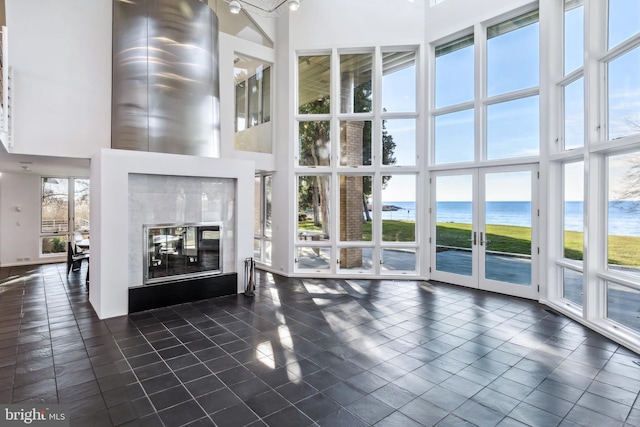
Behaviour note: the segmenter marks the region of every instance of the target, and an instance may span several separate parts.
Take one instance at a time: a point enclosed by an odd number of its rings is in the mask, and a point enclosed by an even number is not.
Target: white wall
[[[128,314],[129,267],[129,234],[140,230],[131,230],[129,224],[129,173],[199,177],[236,178],[236,229],[230,231],[236,239],[236,271],[238,275],[238,292],[243,292],[244,276],[244,259],[253,256],[254,182],[254,163],[250,161],[210,158],[157,153],[104,149],[92,157],[91,178],[91,268],[90,301],[100,319]]]
[[[377,45],[387,46],[401,44],[418,44],[424,39],[424,12],[427,2],[423,0],[416,1],[404,0],[305,0],[296,12],[287,14],[290,26],[289,39],[292,49],[308,49],[353,46],[364,46],[369,47]],[[279,38],[276,42],[281,43]]]
[[[6,0],[7,25],[9,34],[9,59],[13,77],[12,82],[13,147],[10,151],[16,153],[89,158],[97,149],[111,146],[111,70],[112,0]]]
[[[294,83],[293,75],[295,62],[290,61],[289,20],[285,16],[279,20],[277,38],[276,61],[277,71],[273,80],[276,87],[274,101],[275,133],[276,137],[275,152],[275,173],[272,179],[272,242],[271,267],[275,272],[287,274],[293,270],[293,248],[291,248],[294,237],[292,226],[295,222],[294,195],[295,182],[292,174],[294,135],[293,107]]]
[[[40,201],[40,177],[36,175],[12,173],[4,173],[0,177],[0,266],[6,266],[28,264],[38,261],[42,262],[45,260],[39,260]],[[16,207],[20,207],[22,212],[17,212]],[[26,262],[24,258],[29,258]]]
[[[477,23],[485,22],[491,20],[504,14],[533,3],[537,3],[530,0],[484,0],[480,1],[458,0],[447,0],[433,7],[427,7],[424,25],[427,43],[434,41],[471,28]]]

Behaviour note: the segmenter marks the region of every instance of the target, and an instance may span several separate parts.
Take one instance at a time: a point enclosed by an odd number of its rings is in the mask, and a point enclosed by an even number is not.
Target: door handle
[[[483,232],[480,232],[480,244],[482,247],[483,243],[486,247],[486,244],[491,243],[491,240],[487,239],[485,241],[483,234]]]
[[[476,245],[477,243],[477,233],[475,230],[473,233],[473,238],[471,239],[469,239],[467,240],[473,242],[473,245]]]

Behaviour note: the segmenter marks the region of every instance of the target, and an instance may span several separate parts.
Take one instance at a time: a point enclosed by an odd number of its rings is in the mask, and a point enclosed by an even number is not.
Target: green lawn
[[[487,239],[491,241],[488,246],[489,250],[512,253],[530,255],[531,229],[526,227],[498,225],[487,225]],[[609,263],[611,264],[640,267],[640,238],[628,236],[609,236],[608,242],[609,250]],[[461,248],[471,248],[471,224],[438,223],[436,231],[437,244],[441,246],[449,246]],[[383,220],[383,241],[415,242],[415,223],[411,221],[399,220]],[[582,261],[583,255],[583,233],[577,232],[565,231],[565,258]],[[312,221],[298,223],[298,230],[303,231],[312,231],[321,232],[321,228],[314,226]],[[371,222],[363,223],[362,241],[371,241]]]
[[[527,227],[521,227],[497,225],[486,225],[487,234],[484,239],[489,241],[487,245],[488,250],[518,254],[531,255],[531,229]],[[471,224],[445,223],[438,223],[436,227],[436,244],[443,246],[451,246],[465,248],[471,248],[472,242]],[[479,245],[480,237],[478,233],[476,237]]]

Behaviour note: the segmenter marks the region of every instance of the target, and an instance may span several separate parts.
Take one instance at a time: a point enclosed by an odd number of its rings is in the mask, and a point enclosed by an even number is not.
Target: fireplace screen
[[[185,278],[218,274],[222,272],[221,263],[221,251],[222,223],[198,223],[194,224],[146,225],[144,229],[144,234],[146,250],[145,255],[145,284]]]

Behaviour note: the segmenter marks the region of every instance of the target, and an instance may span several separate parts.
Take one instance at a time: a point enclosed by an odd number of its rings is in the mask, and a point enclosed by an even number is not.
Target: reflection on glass
[[[616,46],[625,40],[636,34],[640,31],[640,3],[636,0],[609,0],[608,17],[609,17],[608,28],[608,45],[609,49]]]
[[[438,47],[435,50],[435,107],[440,108],[465,102],[472,101],[474,97],[474,40],[473,35],[470,35]]]
[[[302,56],[298,58],[298,110],[299,114],[328,114],[330,111],[330,55],[324,55],[322,56]]]
[[[571,269],[563,268],[563,298],[568,300],[580,306],[584,305],[583,304],[583,274],[580,272]]]
[[[262,231],[262,176],[255,176],[254,181],[254,236],[261,239]]]
[[[339,209],[340,241],[372,241],[372,218],[371,214],[372,182],[372,176],[344,175],[339,175],[339,181],[340,185],[339,192]]]
[[[46,233],[64,232],[68,231],[69,223],[69,180],[66,178],[43,177],[41,181],[42,185],[41,204],[41,232]]]
[[[270,240],[265,240],[263,241],[264,245],[264,249],[262,262],[268,265],[271,265],[272,259],[272,245]]]
[[[580,78],[564,87],[564,149],[568,150],[584,146],[584,91],[584,79]]]
[[[392,272],[403,271],[412,272],[416,270],[416,248],[387,248],[382,250],[382,263],[381,268],[382,272]]]
[[[472,196],[473,180],[472,175],[455,175],[451,176],[435,176],[436,218],[436,270],[444,272],[448,272],[468,276],[472,276],[472,234],[473,212]]]
[[[252,58],[236,54],[234,64],[235,98],[235,131],[240,132],[248,128],[269,122],[271,117],[271,87],[270,68],[269,64],[263,62]],[[236,149],[240,149],[245,150],[247,147],[236,146]]]
[[[538,96],[534,96],[487,106],[487,160],[497,159],[531,156],[539,155],[539,119]]]
[[[531,171],[517,171],[512,172],[486,173],[485,178],[485,224],[486,235],[483,242],[482,235],[479,243],[485,245],[485,275],[487,279],[527,286],[531,286],[531,244],[532,238]]]
[[[412,112],[416,111],[416,75],[415,52],[411,51],[409,52],[387,52],[382,54],[382,75],[382,105],[383,111],[390,112]]]
[[[261,110],[263,123],[269,122],[271,118],[271,71],[270,67],[263,70],[262,87],[261,85],[262,95],[261,99],[262,101],[262,106]]]
[[[329,209],[331,197],[330,180],[330,176],[319,175],[315,176],[302,176],[298,177],[298,235],[299,239],[309,241],[328,240],[330,236],[330,224],[331,214]]]
[[[382,241],[389,242],[415,242],[416,218],[416,175],[388,175],[382,177],[382,205],[381,209],[382,225]],[[377,208],[374,215],[378,213]]]
[[[344,54],[340,56],[340,78],[341,102],[340,113],[365,113],[371,111],[372,103],[372,70],[373,54]]]
[[[145,284],[171,279],[184,275],[192,276],[217,273],[221,273],[221,244],[222,228],[221,224],[203,223],[204,224],[167,226],[145,226],[145,234],[147,241],[145,256],[145,265],[146,269]]]
[[[74,231],[88,232],[90,229],[90,201],[89,197],[90,193],[90,183],[89,179],[75,178],[74,183]]]
[[[248,81],[248,101],[249,127],[253,127],[260,123],[259,115],[261,103],[259,99],[258,82],[255,76],[251,76]]]
[[[245,111],[246,107],[246,81],[242,81],[236,85],[235,104],[236,108],[235,121],[235,131],[238,132],[246,129],[247,126],[246,121],[246,115]]]
[[[607,318],[615,321],[623,325],[640,333],[640,318],[638,315],[638,307],[640,307],[640,289],[626,286],[609,281],[606,282],[607,290]]]
[[[584,162],[578,162],[563,164],[564,172],[563,176],[564,182],[564,190],[563,197],[564,201],[563,242],[564,249],[563,254],[564,258],[579,261],[583,261],[584,229]]]
[[[340,271],[341,270],[352,272],[371,272],[372,270],[373,248],[356,248],[351,247],[347,248],[339,248],[339,261],[338,266]]]
[[[272,235],[272,175],[268,175],[264,177],[265,186],[264,190],[265,196],[265,204],[264,208],[265,212],[264,227],[264,231],[265,237],[270,238]]]
[[[566,75],[575,70],[583,66],[584,58],[584,8],[582,0],[565,0],[564,27],[564,74]]]
[[[330,248],[322,247],[297,247],[297,256],[296,260],[298,269],[302,269],[325,270],[330,268],[331,257],[330,254]]]
[[[261,240],[259,239],[255,239],[254,237],[254,258],[257,260],[261,260]]]
[[[451,163],[473,161],[474,157],[474,110],[470,109],[453,113],[441,115],[435,117],[435,164]]]
[[[612,271],[637,277],[640,276],[640,184],[640,152],[608,157],[608,220],[607,224],[608,236],[608,268]]]
[[[382,121],[382,165],[408,166],[412,166],[416,164],[416,119],[393,119]]]
[[[340,166],[351,166],[372,165],[372,154],[371,150],[372,142],[371,138],[372,130],[372,121],[357,121],[349,120],[340,122]]]
[[[328,166],[330,163],[331,148],[330,143],[330,121],[311,121],[307,122],[299,122],[299,166]]]
[[[637,71],[640,67],[640,47],[635,49],[609,62],[608,67],[608,139],[612,140],[639,133],[640,129],[640,101],[638,95],[640,91],[640,75]]]
[[[539,35],[538,12],[537,10],[487,28],[487,95],[491,96],[518,90],[539,86]]]

